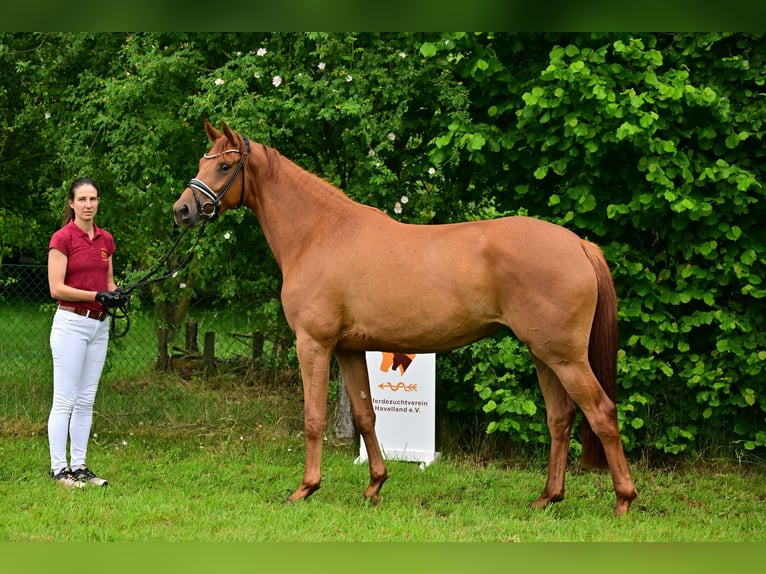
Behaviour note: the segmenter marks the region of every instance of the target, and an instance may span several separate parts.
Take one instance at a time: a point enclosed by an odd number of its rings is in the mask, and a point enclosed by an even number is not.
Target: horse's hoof
[[[363,499],[367,501],[369,504],[376,505],[380,503],[381,502],[381,498],[380,494],[376,493],[376,494],[369,495],[366,493],[364,494],[363,495]]]
[[[615,507],[614,514],[616,516],[622,516],[628,514],[633,499],[618,499]]]
[[[541,510],[547,508],[551,503],[560,502],[565,497],[561,496],[550,496],[542,495],[536,500],[530,503],[530,507]]]

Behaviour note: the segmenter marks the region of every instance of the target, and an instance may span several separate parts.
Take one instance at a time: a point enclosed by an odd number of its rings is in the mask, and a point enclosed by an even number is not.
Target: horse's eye
[[[229,170],[231,166],[230,164],[226,163],[222,163],[219,165],[219,169],[221,172],[225,172]]]

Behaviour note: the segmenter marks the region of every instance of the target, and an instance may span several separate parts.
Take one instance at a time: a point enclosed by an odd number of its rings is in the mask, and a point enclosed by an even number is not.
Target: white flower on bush
[[[353,78],[350,74],[346,76],[346,80],[347,82],[351,82],[353,79]]]
[[[318,67],[319,70],[324,71],[326,66],[326,63],[324,62],[319,62],[317,67]]]
[[[224,84],[225,82],[222,78],[218,77],[214,82],[216,86],[220,86]]]
[[[224,239],[229,240],[231,237],[231,233],[227,231],[227,232],[224,233]]]
[[[260,57],[263,57],[268,53],[266,49],[262,47],[257,50],[256,55]]]
[[[400,202],[396,202],[394,208],[394,212],[397,214],[401,214],[402,212],[402,205]]]
[[[407,56],[405,52],[401,51],[402,52],[398,52],[400,53],[398,54],[400,58],[406,58],[406,56]]]
[[[261,73],[259,71],[255,71],[253,75],[254,75],[254,78],[259,79],[261,77]]]
[[[389,132],[387,135],[387,136],[390,141],[394,141],[396,139],[396,135],[392,132]]]
[[[408,202],[409,201],[407,196],[403,196],[400,198],[400,202],[403,204],[407,204]]]
[[[272,83],[275,87],[279,87],[282,83],[282,77],[278,75],[277,75],[272,78]]]
[[[428,170],[428,174],[433,176],[434,174],[435,176],[436,171],[434,167],[430,167]]]
[[[179,285],[180,290],[181,289],[185,289],[187,285],[185,282],[181,282]]]

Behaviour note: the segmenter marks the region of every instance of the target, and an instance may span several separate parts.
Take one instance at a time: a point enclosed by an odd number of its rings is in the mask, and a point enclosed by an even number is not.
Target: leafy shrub
[[[766,448],[766,345],[764,201],[765,40],[764,34],[705,34],[279,33],[3,34],[0,43],[1,93],[7,94],[7,148],[19,150],[0,179],[6,198],[0,236],[18,244],[0,249],[0,257],[43,256],[54,213],[60,212],[67,183],[84,172],[98,180],[111,204],[104,202],[102,223],[120,239],[120,267],[149,268],[174,230],[169,207],[196,169],[196,161],[207,145],[201,122],[226,120],[234,129],[270,146],[345,190],[350,196],[410,223],[440,223],[523,212],[558,223],[601,245],[611,266],[620,301],[619,417],[626,447],[661,456],[729,449],[763,453]],[[546,442],[540,399],[528,357],[514,340],[498,336],[440,359],[449,409],[486,416],[488,428],[520,441]],[[255,309],[272,308],[279,294],[279,272],[252,214],[241,211],[224,214],[203,242],[182,290],[178,279],[152,291],[160,314],[163,300],[183,311],[196,299],[215,297]],[[50,202],[51,211],[38,215],[41,189]],[[24,220],[30,233],[21,240],[17,223]]]

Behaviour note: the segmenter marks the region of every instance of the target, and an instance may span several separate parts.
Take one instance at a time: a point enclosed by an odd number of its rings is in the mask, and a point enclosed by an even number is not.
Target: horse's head
[[[223,134],[215,128],[205,119],[205,129],[213,144],[211,148],[200,160],[198,173],[187,185],[173,207],[174,218],[177,224],[186,227],[193,227],[204,221],[213,221],[220,213],[243,204],[245,196],[245,165],[249,151],[249,141],[230,130],[226,123],[222,122]]]

